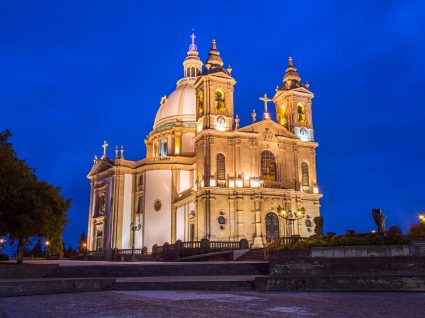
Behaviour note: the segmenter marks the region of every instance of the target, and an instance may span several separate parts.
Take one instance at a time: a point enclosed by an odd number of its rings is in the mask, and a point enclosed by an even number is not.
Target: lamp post
[[[49,253],[48,249],[50,244],[49,240],[46,240],[45,243],[46,249],[45,254],[46,252],[46,258],[49,254]]]
[[[6,240],[2,237],[0,237],[0,250],[2,250],[3,249],[6,242]]]
[[[141,229],[141,223],[138,223],[137,227],[133,222],[130,225],[130,229],[132,232],[132,248],[131,246],[132,252],[131,254],[133,257],[134,253],[135,237],[135,232]]]
[[[287,209],[283,208],[279,205],[277,208],[277,215],[283,219],[286,220],[287,230],[288,234],[290,231],[290,236],[294,235],[295,230],[294,227],[295,221],[302,219],[305,215],[306,211],[304,207],[302,207],[294,212],[286,210]]]

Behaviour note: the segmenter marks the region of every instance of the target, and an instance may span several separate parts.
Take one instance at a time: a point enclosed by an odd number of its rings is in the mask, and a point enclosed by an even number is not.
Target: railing
[[[208,250],[220,251],[224,251],[240,249],[249,249],[249,244],[247,240],[243,239],[239,241],[210,241],[207,239],[203,239],[199,241],[195,241],[183,242],[179,240],[174,244],[165,243],[161,246],[155,245],[152,248],[152,258],[158,260],[168,260],[177,259],[186,254],[185,251],[192,250],[199,250],[197,251],[190,251],[193,252],[208,253]]]
[[[284,183],[279,181],[270,181],[262,180],[261,182],[261,186],[265,188],[273,188],[280,189],[285,188],[284,185]]]

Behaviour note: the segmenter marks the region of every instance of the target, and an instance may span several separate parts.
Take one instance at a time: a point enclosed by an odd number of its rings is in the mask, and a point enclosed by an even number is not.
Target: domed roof
[[[178,86],[176,90],[170,94],[167,98],[162,100],[161,105],[156,115],[154,124],[153,128],[155,129],[160,126],[178,121],[196,121],[196,95],[195,90],[191,83],[186,83]]]

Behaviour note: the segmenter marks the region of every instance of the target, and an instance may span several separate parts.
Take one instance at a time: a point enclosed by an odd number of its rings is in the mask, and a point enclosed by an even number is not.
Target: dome
[[[161,102],[161,106],[157,112],[153,128],[155,129],[161,126],[169,123],[173,123],[177,121],[189,121],[196,122],[196,95],[194,87],[189,83],[184,83],[186,84],[179,85],[175,91],[171,93],[168,97]]]

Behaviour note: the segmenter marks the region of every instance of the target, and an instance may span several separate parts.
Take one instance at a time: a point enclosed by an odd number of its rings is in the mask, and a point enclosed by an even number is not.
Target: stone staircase
[[[239,261],[264,261],[264,249],[262,248],[252,248],[246,253],[237,259]]]

